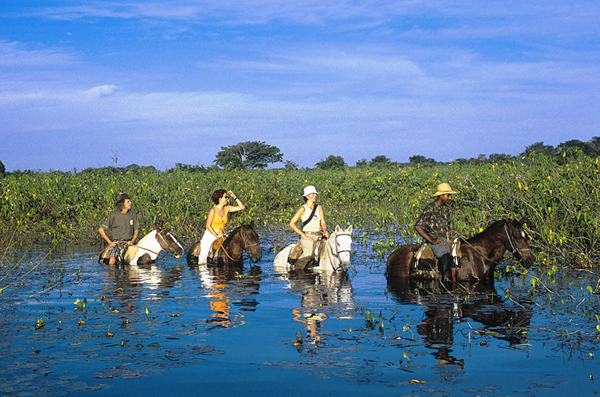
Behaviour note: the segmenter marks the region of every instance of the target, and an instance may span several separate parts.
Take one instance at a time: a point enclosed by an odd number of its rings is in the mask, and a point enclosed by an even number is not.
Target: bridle
[[[337,245],[335,242],[339,236],[350,236],[351,238],[351,233],[345,232],[340,232],[335,234],[335,238],[331,239],[332,238],[328,239],[327,245],[329,249],[328,252],[329,260],[332,267],[334,271],[340,270],[342,262],[339,257],[340,253],[349,252],[351,255],[351,244],[349,249],[337,250]],[[331,257],[332,255],[340,265],[336,267],[333,260]],[[331,246],[333,242],[334,247]]]
[[[251,244],[247,244],[246,237],[243,227],[240,227],[240,231],[239,232],[241,236],[242,240],[244,244],[244,250],[247,250],[248,247],[251,247],[259,244],[258,239],[256,243]],[[239,260],[239,258],[237,259],[232,258],[227,251],[223,245],[222,241],[219,242],[219,247],[231,261],[235,262]]]
[[[169,244],[167,242],[163,236],[161,235],[162,229],[161,232],[158,232],[157,230],[157,236],[160,237],[160,238],[166,247],[167,248],[163,248],[167,251],[172,247],[170,246],[176,245],[180,246],[178,242],[173,238],[173,243]]]
[[[515,251],[522,252],[529,251],[532,249],[528,248],[517,249],[513,243],[512,238],[511,240],[510,234],[507,227],[508,222],[509,221],[505,220],[504,227],[505,232],[512,250],[513,251],[511,251],[514,255]]]

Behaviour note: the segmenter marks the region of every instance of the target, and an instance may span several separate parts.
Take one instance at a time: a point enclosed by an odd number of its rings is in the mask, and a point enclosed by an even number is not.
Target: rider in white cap
[[[318,195],[316,188],[311,185],[305,187],[303,191],[303,197],[305,201],[304,205],[300,207],[290,221],[289,226],[301,237],[300,244],[301,242],[302,253],[295,263],[295,270],[304,270],[304,269],[313,256],[316,242],[323,236],[327,238],[329,237],[322,206],[315,203]],[[297,225],[297,221],[302,219],[302,230]]]

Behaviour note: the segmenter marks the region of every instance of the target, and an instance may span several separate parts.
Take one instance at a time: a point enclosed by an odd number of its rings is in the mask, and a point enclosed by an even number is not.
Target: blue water
[[[528,279],[537,274],[506,276],[480,293],[436,292],[436,286],[409,286],[402,288],[386,283],[384,258],[377,257],[369,247],[356,244],[351,273],[341,276],[310,275],[298,278],[275,272],[272,265],[274,254],[266,246],[261,262],[228,273],[190,266],[184,261],[165,254],[150,268],[113,269],[95,262],[98,247],[78,247],[54,252],[42,261],[48,247],[3,261],[0,288],[10,284],[0,296],[0,348],[3,366],[0,370],[0,391],[7,395],[118,395],[163,396],[167,395],[320,396],[398,396],[409,395],[438,396],[517,396],[592,395],[600,392],[595,376],[600,380],[597,325],[598,299],[585,288],[596,284],[597,274],[565,273],[546,280],[548,289],[533,289]],[[88,302],[78,309],[76,300]],[[45,325],[35,327],[42,318]]]

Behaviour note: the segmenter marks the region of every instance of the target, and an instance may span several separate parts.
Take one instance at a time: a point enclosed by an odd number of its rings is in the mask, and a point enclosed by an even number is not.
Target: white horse
[[[144,265],[153,263],[159,255],[162,250],[166,250],[177,258],[181,258],[184,253],[184,249],[172,234],[168,232],[160,226],[156,226],[154,230],[143,237],[137,244],[127,247],[123,257],[123,262],[128,264],[137,265],[137,264]],[[110,247],[108,245],[100,255],[99,260],[100,263],[108,264],[108,259]]]
[[[341,229],[338,225],[326,241],[325,247],[321,252],[317,252],[318,263],[311,269],[324,272],[344,272],[348,271],[351,263],[352,225],[345,230]],[[290,264],[288,261],[289,255],[296,244],[291,244],[278,253],[274,261],[274,266],[275,270],[282,273],[290,270]]]
[[[174,255],[177,259],[183,256],[185,250],[172,234],[161,227],[156,227],[153,231],[144,236],[138,243],[128,248],[124,256],[125,262],[133,265],[138,264],[144,265],[153,263],[163,249]]]

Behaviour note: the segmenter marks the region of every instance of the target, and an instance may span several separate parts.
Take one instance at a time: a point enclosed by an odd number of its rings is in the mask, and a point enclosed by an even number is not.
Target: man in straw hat
[[[138,236],[139,228],[139,220],[136,212],[131,209],[132,205],[132,201],[128,195],[124,193],[120,193],[117,197],[116,202],[116,211],[105,220],[99,228],[99,232],[104,239],[108,244],[110,248],[108,265],[113,265],[120,259],[126,245],[133,245]],[[106,230],[110,230],[112,239],[106,234]]]
[[[458,194],[459,192],[452,189],[448,183],[442,183],[437,186],[437,190],[431,197],[436,199],[426,206],[414,226],[415,231],[429,244],[438,260],[438,268],[444,279],[451,279],[451,268],[453,263],[447,238],[449,232],[457,232],[451,226],[450,214],[451,210],[450,206],[446,205],[452,198],[452,194]]]

